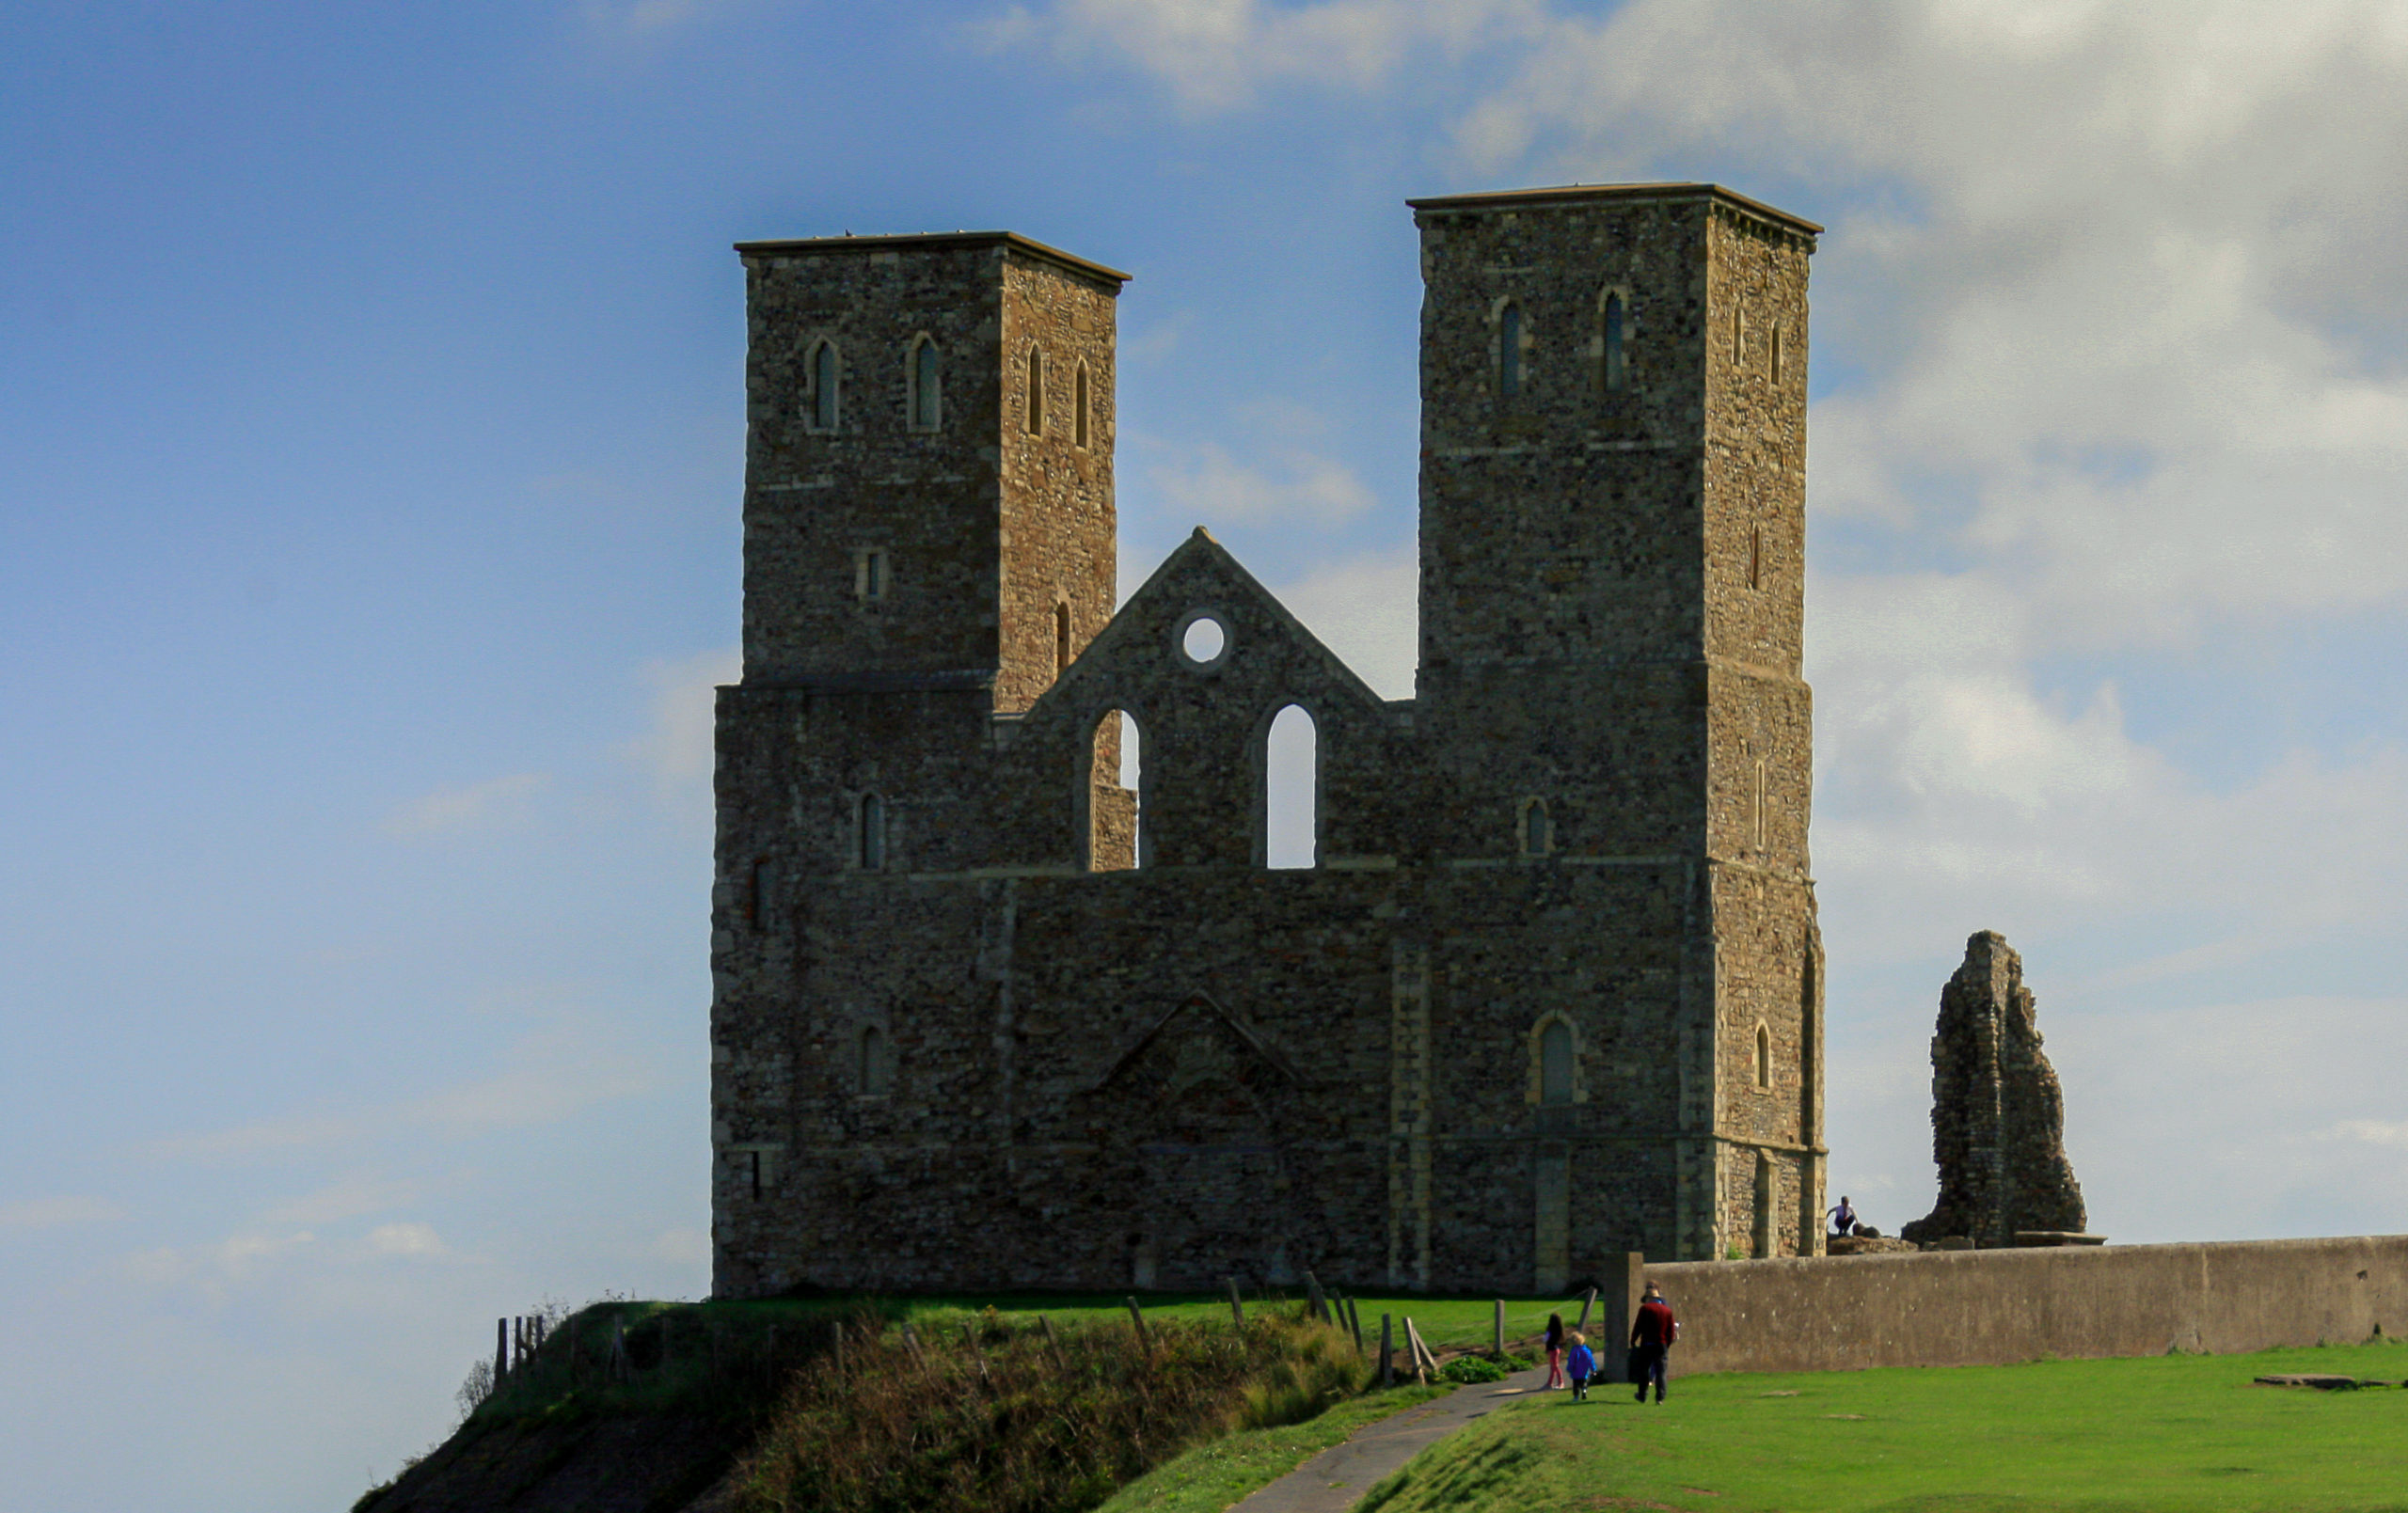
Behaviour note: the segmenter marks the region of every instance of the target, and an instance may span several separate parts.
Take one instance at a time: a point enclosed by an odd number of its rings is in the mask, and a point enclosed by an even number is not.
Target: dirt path
[[[1230,1513],[1345,1513],[1379,1480],[1399,1469],[1423,1448],[1501,1406],[1537,1393],[1546,1377],[1544,1366],[1513,1374],[1499,1382],[1460,1388],[1450,1395],[1373,1424],[1235,1505]]]

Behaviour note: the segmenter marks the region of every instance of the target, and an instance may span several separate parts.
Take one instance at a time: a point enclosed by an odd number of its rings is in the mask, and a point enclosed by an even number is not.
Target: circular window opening
[[[1177,644],[1183,658],[1191,666],[1198,669],[1211,667],[1222,660],[1228,650],[1229,637],[1223,623],[1209,613],[1197,612],[1188,618],[1178,634]]]

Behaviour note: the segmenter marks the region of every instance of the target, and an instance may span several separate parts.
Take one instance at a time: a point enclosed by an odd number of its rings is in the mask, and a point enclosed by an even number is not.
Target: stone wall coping
[[[2120,1262],[2139,1254],[2258,1254],[2289,1251],[2305,1255],[2350,1246],[2408,1246],[2408,1234],[2247,1240],[2163,1242],[2151,1244],[1982,1248],[1958,1250],[1877,1253],[1854,1255],[1647,1262],[1648,1274],[1666,1278],[1771,1265],[1819,1269],[1842,1264],[1852,1267],[2015,1267],[2048,1268],[2115,1258]]]
[[[1009,231],[990,230],[857,236],[848,233],[842,236],[739,242],[733,246],[744,259],[813,257],[837,254],[986,246],[1006,247],[1022,254],[1057,264],[1068,270],[1112,285],[1112,293],[1133,276]]]
[[[1736,193],[1718,184],[1700,182],[1644,183],[1555,186],[1407,199],[1406,204],[1416,211],[1453,212],[1537,207],[1597,200],[1717,200],[1810,238],[1823,233],[1823,226]]]

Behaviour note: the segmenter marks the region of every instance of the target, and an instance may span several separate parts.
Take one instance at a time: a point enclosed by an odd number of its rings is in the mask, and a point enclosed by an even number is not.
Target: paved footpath
[[[1527,1395],[1538,1395],[1546,1375],[1543,1366],[1511,1375],[1498,1382],[1459,1388],[1451,1394],[1374,1423],[1236,1504],[1229,1513],[1345,1513],[1378,1481],[1399,1469],[1422,1449],[1497,1408]]]

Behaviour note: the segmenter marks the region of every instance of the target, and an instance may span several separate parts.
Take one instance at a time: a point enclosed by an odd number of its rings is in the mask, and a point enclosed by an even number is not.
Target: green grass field
[[[2313,1371],[2398,1381],[2408,1375],[2408,1346],[2380,1344],[2225,1356],[2178,1356],[1969,1368],[1674,1378],[1670,1402],[1641,1407],[1609,1384],[1582,1405],[1553,1395],[1493,1415],[1430,1450],[1366,1498],[1366,1513],[1529,1513],[1535,1509],[1652,1509],[1801,1513],[1846,1510],[2052,1513],[2056,1510],[2318,1510],[2326,1513],[2408,1509],[2408,1392],[2396,1387],[2337,1393],[2251,1386],[2256,1375]]]

